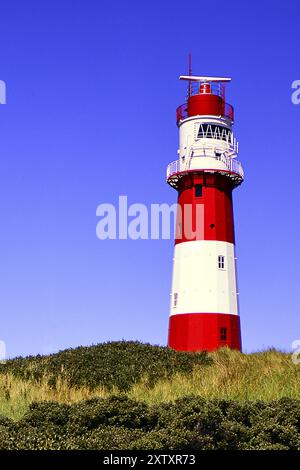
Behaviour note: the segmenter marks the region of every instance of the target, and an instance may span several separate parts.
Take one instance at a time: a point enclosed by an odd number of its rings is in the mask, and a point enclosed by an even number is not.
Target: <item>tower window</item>
[[[220,340],[222,341],[226,341],[227,339],[227,328],[223,327],[221,328],[220,329]]]
[[[177,306],[178,300],[178,293],[174,293],[173,300],[173,307],[175,308]]]
[[[225,269],[225,256],[221,255],[219,255],[218,258],[218,268],[221,269]]]
[[[232,134],[230,130],[231,129],[226,128],[226,127],[214,124],[202,123],[199,128],[197,137],[200,138],[209,138],[221,140],[225,141],[230,142],[232,138]]]
[[[202,185],[200,184],[196,184],[195,187],[195,197],[202,197]]]
[[[177,238],[181,239],[182,237],[182,224],[183,223],[179,222],[177,228]]]

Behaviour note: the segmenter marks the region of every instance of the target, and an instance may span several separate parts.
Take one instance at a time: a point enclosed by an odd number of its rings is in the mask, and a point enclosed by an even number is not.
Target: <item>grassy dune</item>
[[[20,419],[27,411],[31,403],[48,401],[69,404],[79,402],[94,397],[108,397],[109,393],[105,389],[100,387],[92,392],[86,387],[75,388],[70,386],[66,381],[58,380],[55,387],[49,386],[49,377],[45,376],[41,381],[31,380],[24,380],[17,378],[11,373],[0,374],[0,415],[16,420]]]
[[[261,400],[266,401],[275,400],[285,397],[300,399],[300,367],[293,364],[290,355],[275,350],[271,350],[247,355],[227,349],[222,349],[209,355],[213,362],[208,366],[194,366],[191,374],[176,373],[170,380],[160,380],[151,388],[141,382],[134,385],[127,396],[150,403],[156,403],[173,401],[184,396],[199,396],[205,398],[229,399],[234,400]]]
[[[300,399],[300,366],[294,365],[289,354],[280,352],[274,349],[252,354],[244,354],[226,349],[210,354],[193,354],[179,353],[155,346],[124,342],[107,344],[69,350],[52,355],[13,359],[0,366],[0,415],[17,420],[23,416],[32,402],[50,401],[69,404],[96,397],[123,396],[152,405],[169,402],[188,396],[194,396],[209,399],[225,399],[238,401],[259,400],[266,401],[277,400],[284,397]]]

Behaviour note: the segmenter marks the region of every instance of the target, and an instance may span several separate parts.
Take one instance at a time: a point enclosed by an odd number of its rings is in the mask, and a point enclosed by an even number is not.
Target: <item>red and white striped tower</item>
[[[233,107],[225,102],[225,84],[230,78],[183,76],[179,78],[189,81],[187,102],[177,109],[177,123],[179,130],[179,142],[178,159],[167,166],[167,182],[178,191],[178,202],[183,216],[177,218],[177,232],[175,243],[170,313],[168,346],[176,350],[187,351],[207,350],[211,351],[226,345],[237,350],[241,350],[241,340],[236,277],[236,267],[232,194],[232,190],[243,182],[243,168],[237,159],[238,145],[232,131],[234,113]],[[198,232],[191,236],[190,230],[194,228],[198,205],[203,209],[203,223],[201,237]]]

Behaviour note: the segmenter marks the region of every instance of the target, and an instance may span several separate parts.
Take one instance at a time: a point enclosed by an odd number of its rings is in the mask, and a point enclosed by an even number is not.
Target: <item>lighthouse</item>
[[[236,260],[232,196],[233,190],[243,182],[244,174],[242,166],[238,159],[238,143],[233,133],[234,109],[225,99],[225,85],[232,79],[221,77],[204,77],[188,75],[179,78],[188,82],[188,92],[186,102],[177,108],[176,116],[179,133],[178,158],[167,166],[167,183],[178,192],[176,231],[173,264],[173,273],[170,308],[168,344],[170,348],[181,351],[212,351],[224,346],[241,351],[241,339],[236,272]]]

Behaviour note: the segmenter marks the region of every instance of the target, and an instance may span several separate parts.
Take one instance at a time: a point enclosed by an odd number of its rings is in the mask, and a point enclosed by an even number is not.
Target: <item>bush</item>
[[[23,418],[17,423],[5,418],[0,418],[0,449],[121,449],[151,449],[155,450],[164,449],[188,451],[210,449],[228,449],[237,450],[248,449],[271,450],[279,449],[300,450],[300,400],[284,399],[268,403],[258,402],[237,403],[233,401],[217,400],[205,400],[200,398],[188,397],[169,404],[149,405],[122,397],[111,397],[84,401],[73,405],[61,405],[53,402],[33,404]]]
[[[127,342],[123,341],[99,344],[94,346],[65,350],[49,356],[38,356],[8,360],[0,369],[0,374],[9,372],[22,379],[39,381],[48,376],[50,385],[55,387],[58,379],[63,379],[72,387],[78,387],[85,386],[92,390],[98,387],[104,387],[110,391],[114,386],[121,391],[127,391],[135,383],[145,377],[149,386],[153,386],[159,379],[172,377],[176,372],[191,373],[196,364],[207,364],[211,362],[205,352],[191,353],[177,352],[166,347],[154,346],[137,342]]]
[[[52,424],[60,426],[64,426],[69,420],[70,410],[70,406],[65,404],[60,404],[53,402],[40,402],[36,403],[33,403],[29,406],[29,410],[25,413],[24,417],[20,420],[20,424],[27,423],[25,424],[37,427],[41,425],[48,424]]]
[[[70,422],[87,429],[94,429],[101,425],[112,426],[119,426],[131,429],[139,428],[145,430],[150,429],[156,425],[158,418],[156,413],[144,403],[131,400],[125,397],[115,397],[113,396],[106,399],[100,398],[96,398],[82,402],[78,404],[72,405],[72,412],[70,418]]]

